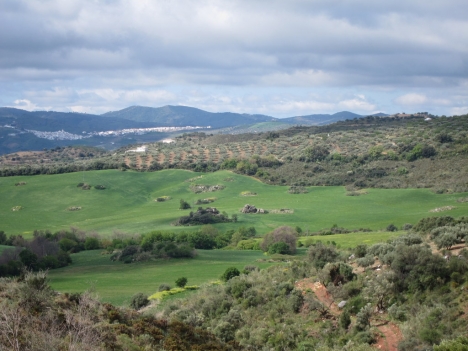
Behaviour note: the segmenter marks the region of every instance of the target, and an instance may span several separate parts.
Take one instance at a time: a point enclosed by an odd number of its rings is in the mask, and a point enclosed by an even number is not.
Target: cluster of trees
[[[198,207],[196,212],[191,211],[188,216],[181,216],[178,220],[174,222],[174,225],[181,226],[202,225],[219,223],[230,222],[237,222],[237,215],[235,214],[231,216],[231,220],[225,212],[221,213],[215,208],[208,207],[206,208]],[[182,200],[181,201],[180,209],[185,209],[190,208],[188,203]]]
[[[17,176],[43,175],[46,174],[59,174],[94,170],[117,169],[128,169],[128,166],[123,162],[108,160],[102,161],[94,161],[79,163],[58,164],[42,165],[36,165],[32,166],[30,165],[5,168],[0,168],[0,177]]]
[[[21,236],[13,236],[7,237],[3,231],[0,231],[0,245],[4,245],[11,246],[11,248],[4,249],[0,255],[0,277],[4,277],[20,275],[24,269],[35,271],[58,268],[69,265],[72,261],[68,251],[64,249],[60,242],[60,238],[49,233],[39,232],[35,232],[33,238],[28,241]]]

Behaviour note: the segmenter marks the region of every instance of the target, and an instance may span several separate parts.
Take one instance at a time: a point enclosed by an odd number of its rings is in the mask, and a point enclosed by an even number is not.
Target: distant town
[[[118,130],[114,130],[88,133],[84,131],[82,135],[70,133],[63,130],[53,132],[49,132],[33,130],[19,130],[16,132],[21,133],[28,132],[34,134],[36,137],[51,140],[78,140],[95,136],[116,136],[128,134],[135,134],[140,135],[152,132],[174,132],[186,130],[205,129],[209,129],[212,127],[210,126],[203,127],[199,126],[185,126],[181,127],[163,127],[141,128],[133,128]],[[9,128],[14,128],[13,126],[9,125],[3,126]]]

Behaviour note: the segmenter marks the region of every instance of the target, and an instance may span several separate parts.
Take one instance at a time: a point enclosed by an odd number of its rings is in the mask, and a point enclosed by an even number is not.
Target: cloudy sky
[[[468,114],[468,2],[464,0],[398,0],[386,1],[364,0],[52,0],[0,0],[0,105],[33,110],[51,110],[101,113],[134,105],[159,107],[170,104],[191,106],[214,112],[226,111],[265,114],[277,117],[337,112],[346,110],[361,114],[427,111],[439,115]]]

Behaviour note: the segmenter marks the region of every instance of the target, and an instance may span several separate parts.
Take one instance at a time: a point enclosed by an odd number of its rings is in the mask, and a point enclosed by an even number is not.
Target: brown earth
[[[380,334],[376,342],[373,346],[380,350],[389,351],[398,351],[398,344],[402,338],[402,334],[399,328],[396,324],[386,321],[382,324],[376,325],[374,326],[379,330]],[[312,290],[319,301],[324,305],[328,307],[330,314],[336,317],[340,315],[341,311],[340,310],[334,301],[331,295],[323,284],[319,282],[315,282],[310,278],[306,278],[295,283],[296,288],[304,292],[308,289]]]
[[[377,326],[377,328],[381,334],[378,338],[376,343],[372,345],[380,350],[393,351],[398,351],[398,344],[402,339],[402,334],[398,326],[392,323],[385,323],[387,324]]]

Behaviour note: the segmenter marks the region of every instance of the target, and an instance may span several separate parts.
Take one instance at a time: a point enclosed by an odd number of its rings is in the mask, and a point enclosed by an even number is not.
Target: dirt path
[[[323,304],[329,308],[331,314],[336,316],[340,314],[340,311],[338,307],[335,303],[332,297],[326,288],[323,284],[319,282],[315,282],[309,278],[296,282],[296,288],[303,291],[310,289],[314,292],[318,300]]]
[[[319,282],[315,282],[309,278],[308,277],[295,283],[296,288],[304,292],[308,289],[314,292],[317,298],[321,303],[329,308],[330,314],[336,317],[340,315],[341,311],[340,310],[334,301],[331,295],[323,284]],[[402,338],[402,334],[398,326],[393,323],[385,321],[384,324],[375,325],[381,334],[378,338],[377,341],[373,346],[380,350],[389,351],[398,351],[398,344]]]
[[[378,337],[377,342],[373,346],[380,350],[393,351],[398,351],[398,344],[402,338],[401,332],[398,326],[392,323],[388,323],[378,326],[377,328],[382,335]]]

